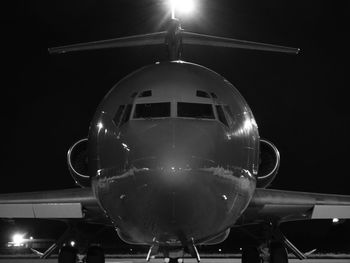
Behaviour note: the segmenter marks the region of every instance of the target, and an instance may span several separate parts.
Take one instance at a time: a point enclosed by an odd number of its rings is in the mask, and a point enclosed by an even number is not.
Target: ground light
[[[25,240],[24,237],[26,235],[19,233],[15,233],[12,237],[12,241],[14,246],[22,246]]]

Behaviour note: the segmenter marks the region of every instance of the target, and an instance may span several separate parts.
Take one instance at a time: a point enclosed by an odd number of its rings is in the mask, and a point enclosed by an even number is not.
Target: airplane
[[[79,188],[35,192],[0,194],[0,218],[26,218],[59,220],[67,222],[67,229],[57,241],[43,253],[38,252],[43,259],[48,257],[59,247],[58,262],[72,263],[77,261],[77,248],[65,244],[72,234],[80,231],[79,222],[109,226],[116,230],[120,239],[129,244],[149,246],[146,262],[160,254],[171,263],[182,261],[185,251],[200,263],[198,245],[216,245],[226,240],[231,229],[240,229],[254,238],[255,242],[242,248],[242,263],[259,263],[263,257],[273,263],[288,263],[287,249],[301,260],[307,257],[287,239],[279,228],[281,224],[291,221],[317,219],[350,219],[350,196],[278,190],[268,188],[276,176],[280,165],[280,155],[276,146],[270,141],[260,138],[257,124],[249,106],[237,89],[223,77],[208,68],[182,60],[183,45],[200,45],[230,48],[236,48],[297,54],[300,49],[288,47],[186,32],[173,14],[167,31],[57,47],[48,50],[53,54],[111,48],[153,45],[164,46],[168,49],[168,60],[141,68],[127,76],[116,84],[100,103],[90,124],[88,137],[78,141],[68,150],[67,157],[69,171]],[[102,247],[86,243],[86,263],[106,262]]]

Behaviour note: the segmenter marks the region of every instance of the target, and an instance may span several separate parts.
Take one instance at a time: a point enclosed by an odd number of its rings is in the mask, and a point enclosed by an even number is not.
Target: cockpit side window
[[[147,91],[142,91],[139,95],[138,97],[148,97],[152,96],[152,90],[145,90]]]
[[[170,117],[170,102],[163,102],[159,103],[148,103],[136,104],[136,105],[133,118],[135,119],[142,118],[157,118]]]
[[[218,98],[216,94],[212,92],[210,93],[213,98],[216,99]]]
[[[177,103],[177,116],[180,117],[198,118],[203,119],[215,119],[213,109],[211,104],[193,103],[192,103],[181,102]]]
[[[233,126],[235,122],[235,118],[232,112],[230,107],[228,105],[224,105],[224,111],[227,119],[230,126]]]
[[[226,126],[228,127],[228,123],[225,116],[224,112],[221,105],[216,105],[217,115],[218,113],[218,118],[220,121],[221,122]]]
[[[197,90],[196,93],[196,95],[197,97],[210,98],[209,94],[206,92],[201,90]]]
[[[128,121],[129,120],[132,108],[132,104],[128,104],[126,107],[126,110],[125,108],[124,112],[120,125],[122,125]]]
[[[119,125],[123,111],[124,111],[125,105],[120,105],[118,108],[118,109],[113,119],[114,124],[117,126]]]

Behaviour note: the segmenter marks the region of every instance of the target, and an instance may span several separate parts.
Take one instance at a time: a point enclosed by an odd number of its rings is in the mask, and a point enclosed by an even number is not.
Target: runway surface
[[[290,259],[289,262],[292,263],[300,262],[305,263],[350,263],[350,258],[345,259],[309,259],[301,261],[297,259]],[[57,262],[57,259],[45,259],[47,260],[37,259],[10,259],[0,259],[0,262],[13,263],[55,263]],[[203,263],[241,263],[241,260],[238,258],[205,258],[200,261]],[[145,259],[106,259],[106,262],[113,263],[146,263]],[[163,259],[155,259],[150,261],[152,263],[164,263]],[[196,263],[195,259],[185,259],[185,263]]]

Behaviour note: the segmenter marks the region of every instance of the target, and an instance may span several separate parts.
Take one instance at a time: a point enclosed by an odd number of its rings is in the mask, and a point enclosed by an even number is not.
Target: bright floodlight
[[[13,235],[12,240],[13,244],[16,246],[21,246],[23,244],[24,240],[24,234],[21,234],[17,233]]]
[[[334,218],[333,217],[332,222],[335,224],[339,223],[339,219],[338,218]]]
[[[195,6],[193,0],[169,0],[171,1],[172,17],[174,20],[175,16],[175,12],[185,13],[189,13],[193,11]]]

